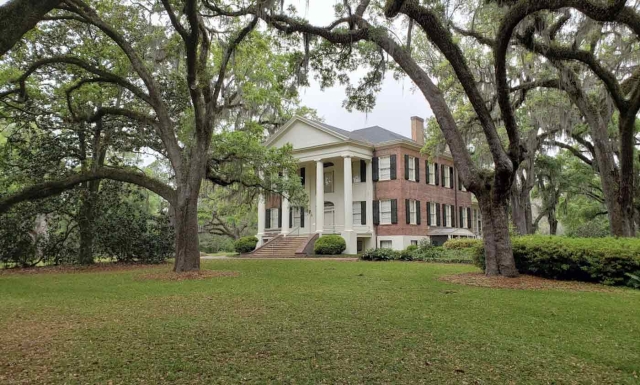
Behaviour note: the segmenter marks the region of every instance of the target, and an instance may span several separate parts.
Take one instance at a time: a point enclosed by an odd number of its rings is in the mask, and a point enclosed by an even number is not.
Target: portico
[[[289,130],[280,136],[274,135],[267,146],[279,146],[290,142],[294,148],[294,155],[299,163],[299,176],[309,199],[307,208],[292,207],[286,198],[282,197],[277,207],[262,196],[258,199],[258,234],[259,244],[277,235],[287,236],[311,234],[317,233],[321,236],[329,234],[339,234],[345,239],[347,246],[345,253],[352,254],[375,246],[374,238],[373,211],[374,188],[372,178],[372,146],[347,138],[337,137],[336,133],[330,132],[324,138],[312,137],[319,132],[323,133],[322,127],[310,127],[307,131],[305,126],[315,122],[307,122],[300,119],[295,130]]]

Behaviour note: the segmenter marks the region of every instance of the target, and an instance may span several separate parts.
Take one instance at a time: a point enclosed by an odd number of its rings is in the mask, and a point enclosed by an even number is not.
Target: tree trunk
[[[200,260],[198,226],[198,198],[203,175],[191,175],[183,186],[178,188],[178,195],[174,215],[175,245],[175,256],[174,271],[179,272],[198,271],[200,268]]]
[[[486,265],[485,272],[486,276],[494,276],[517,277],[519,274],[515,265],[510,238],[509,231],[506,199],[489,196],[478,196],[478,201],[482,216],[485,256]]]
[[[549,211],[548,216],[549,227],[550,235],[557,235],[558,220],[557,220],[555,212],[555,208]]]
[[[514,182],[510,199],[511,203],[511,219],[519,235],[528,235],[534,233],[531,203],[530,192],[531,190],[525,187],[524,190],[519,190]]]
[[[94,238],[95,208],[97,201],[97,193],[99,189],[100,180],[87,182],[84,193],[85,195],[82,201],[78,217],[80,241],[77,262],[82,265],[86,265],[94,263],[94,248],[93,250]]]

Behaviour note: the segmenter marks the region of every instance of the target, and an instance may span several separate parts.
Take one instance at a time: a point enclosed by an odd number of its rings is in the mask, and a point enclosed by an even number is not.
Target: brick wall
[[[455,206],[456,224],[459,228],[459,207],[471,208],[471,196],[469,192],[459,191],[457,185],[457,172],[454,176],[454,189],[442,187],[442,180],[439,186],[435,186],[427,184],[425,165],[426,156],[420,154],[419,150],[412,149],[401,145],[375,150],[374,156],[379,157],[395,154],[397,158],[397,180],[374,182],[375,195],[374,199],[378,200],[389,199],[397,199],[398,203],[397,209],[398,223],[394,225],[377,225],[377,235],[383,236],[400,235],[411,235],[426,236],[429,228],[427,224],[427,202],[451,205]],[[405,198],[420,201],[420,209],[421,225],[408,225],[406,219]],[[420,159],[419,174],[419,182],[405,180],[405,154]],[[436,158],[435,162],[453,167],[453,161],[446,158]]]

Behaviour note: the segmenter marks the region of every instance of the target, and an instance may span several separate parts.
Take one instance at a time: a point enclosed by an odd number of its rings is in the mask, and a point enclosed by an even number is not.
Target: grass
[[[640,292],[622,289],[606,292],[530,291],[468,287],[438,281],[440,275],[476,271],[473,266],[391,262],[381,263],[301,260],[204,260],[202,268],[238,272],[240,276],[188,281],[159,281],[139,280],[140,275],[169,270],[168,266],[117,271],[23,275],[0,274],[0,384],[19,383],[268,383],[572,383],[627,384],[640,383]]]

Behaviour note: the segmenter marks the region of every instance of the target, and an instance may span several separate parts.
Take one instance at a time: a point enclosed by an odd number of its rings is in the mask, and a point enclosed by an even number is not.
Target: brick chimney
[[[424,134],[424,119],[414,115],[411,119],[411,134],[412,140],[416,142],[421,146],[423,146],[425,141]]]

